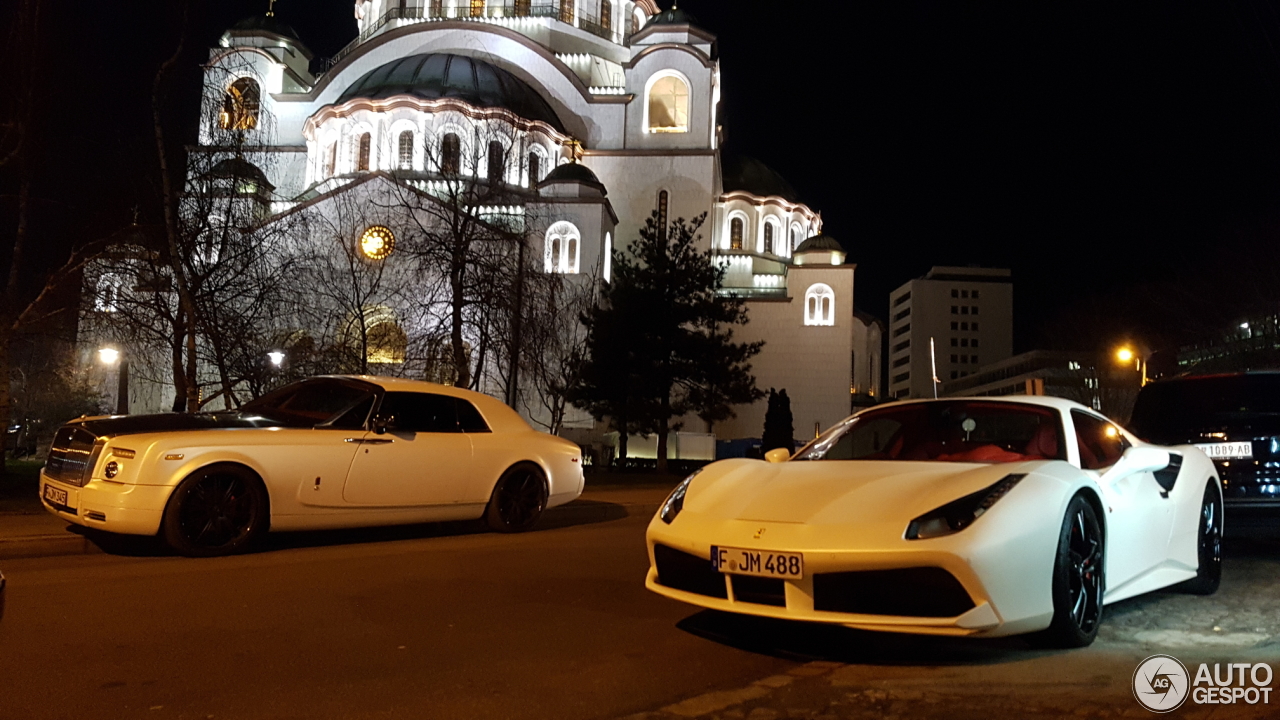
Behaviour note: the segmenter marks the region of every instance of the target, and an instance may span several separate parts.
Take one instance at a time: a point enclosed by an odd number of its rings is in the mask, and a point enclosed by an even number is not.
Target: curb
[[[86,537],[77,534],[67,533],[56,535],[43,535],[12,538],[0,538],[0,560],[29,558],[33,558],[102,553],[104,551]]]
[[[23,559],[87,554],[101,554],[106,552],[88,537],[71,531],[56,534],[37,535],[8,538],[0,537],[0,560]],[[657,512],[658,504],[636,504],[593,503],[578,505],[571,504],[547,510],[545,519],[552,522],[600,522],[619,519],[623,517],[650,516]]]

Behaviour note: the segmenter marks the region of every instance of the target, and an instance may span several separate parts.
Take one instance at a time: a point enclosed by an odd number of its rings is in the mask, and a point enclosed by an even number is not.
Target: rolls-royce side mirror
[[[374,418],[372,425],[373,432],[378,435],[382,435],[395,429],[395,420],[394,416],[388,417],[383,417],[379,416]]]
[[[791,454],[787,448],[776,448],[765,453],[764,458],[768,463],[779,463],[784,462],[790,458]]]

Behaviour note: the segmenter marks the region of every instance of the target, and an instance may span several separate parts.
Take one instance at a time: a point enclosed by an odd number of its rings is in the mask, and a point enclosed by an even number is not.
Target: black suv
[[[1280,372],[1250,372],[1244,373],[1188,377],[1153,383],[1141,389],[1128,428],[1144,440],[1161,445],[1195,444],[1207,453],[1217,466],[1222,482],[1228,519],[1251,524],[1250,520],[1268,516],[1280,520]]]

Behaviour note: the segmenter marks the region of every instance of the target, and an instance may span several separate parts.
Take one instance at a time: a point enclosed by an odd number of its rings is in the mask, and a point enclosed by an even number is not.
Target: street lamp
[[[116,415],[129,415],[129,367],[128,360],[124,358],[120,350],[110,347],[103,347],[98,350],[99,361],[106,366],[114,366],[118,364],[117,393],[117,402]]]
[[[273,367],[278,368],[282,366],[286,356],[285,352],[277,351],[273,351],[266,354]]]
[[[1123,365],[1127,365],[1132,362],[1136,371],[1141,374],[1140,387],[1144,386],[1148,383],[1147,374],[1147,364],[1145,361],[1145,356],[1131,347],[1127,345],[1118,348],[1115,352],[1115,357],[1118,362]]]

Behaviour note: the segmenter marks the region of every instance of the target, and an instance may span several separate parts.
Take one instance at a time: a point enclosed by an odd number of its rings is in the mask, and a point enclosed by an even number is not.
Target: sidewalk
[[[78,528],[44,510],[33,496],[30,508],[11,512],[0,512],[0,560],[10,559],[98,553],[104,552],[89,536],[81,535]],[[566,505],[548,510],[545,517],[548,525],[578,522],[616,519],[620,510],[627,516],[651,516],[672,489],[664,484],[645,484],[633,486],[618,484],[594,488],[589,485],[580,498]]]

